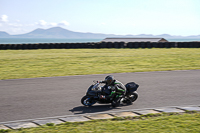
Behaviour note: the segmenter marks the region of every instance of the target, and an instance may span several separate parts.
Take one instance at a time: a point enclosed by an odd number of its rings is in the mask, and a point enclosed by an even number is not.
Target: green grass
[[[172,113],[166,114],[165,113],[157,115],[149,115],[136,117],[118,118],[107,120],[97,120],[85,122],[66,123],[58,125],[49,124],[41,127],[35,128],[26,129],[12,130],[6,130],[10,133],[69,133],[86,133],[90,132],[99,133],[199,133],[200,131],[200,113],[196,113],[192,113],[176,114]],[[3,133],[3,129],[2,132]]]
[[[174,48],[170,49],[64,49],[32,50],[0,50],[0,80],[7,79],[32,78],[41,77],[65,76],[74,75],[102,74],[111,73],[137,72],[152,71],[180,70],[200,69],[200,49],[178,48]]]

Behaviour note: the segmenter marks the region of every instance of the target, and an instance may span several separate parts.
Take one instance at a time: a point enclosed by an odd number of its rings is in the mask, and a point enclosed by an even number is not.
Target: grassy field
[[[37,50],[0,50],[0,80],[9,79],[29,78],[44,77],[62,76],[77,75],[97,74],[114,73],[135,72],[154,71],[179,70],[200,69],[200,49],[173,48],[171,49],[59,49]]]
[[[48,124],[41,127],[35,128],[25,129],[13,130],[6,131],[12,133],[69,133],[86,133],[90,132],[101,133],[199,133],[200,131],[200,113],[196,113],[192,112],[194,113],[180,114],[171,114],[173,113],[165,114],[156,114],[157,116],[151,114],[144,116],[134,117],[120,118],[116,118],[109,120],[98,120],[85,122],[67,123],[62,124],[58,125]],[[6,129],[1,131],[0,132],[1,133],[5,133]]]

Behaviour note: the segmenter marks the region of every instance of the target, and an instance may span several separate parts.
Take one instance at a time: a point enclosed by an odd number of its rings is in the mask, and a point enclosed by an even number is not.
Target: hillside
[[[64,29],[60,27],[52,27],[54,28],[46,29],[40,29],[40,28],[26,34],[16,35],[12,36],[14,37],[23,38],[61,38],[74,39],[81,38],[79,39],[84,38],[84,39],[91,38],[89,39],[93,38],[95,39],[108,37],[111,36],[117,36],[115,35],[100,34],[90,33],[75,32],[65,29]]]
[[[122,35],[108,34],[94,33],[90,33],[76,32],[72,31],[59,27],[52,27],[54,28],[44,29],[39,28],[30,32],[25,34],[15,35],[10,35],[7,33],[3,31],[0,31],[0,38],[58,38],[75,39],[103,39],[109,37],[124,37],[129,38],[138,37],[153,38],[157,37],[162,38],[168,38],[166,39],[173,38],[200,38],[200,35],[190,36],[184,36],[186,37],[180,36],[172,36],[168,34],[155,35],[149,34],[130,35]]]

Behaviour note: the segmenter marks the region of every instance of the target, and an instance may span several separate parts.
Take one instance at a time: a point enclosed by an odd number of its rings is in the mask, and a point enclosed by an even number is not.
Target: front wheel
[[[92,100],[90,100],[92,99],[86,96],[85,96],[81,99],[81,103],[85,106],[91,106],[97,102]]]

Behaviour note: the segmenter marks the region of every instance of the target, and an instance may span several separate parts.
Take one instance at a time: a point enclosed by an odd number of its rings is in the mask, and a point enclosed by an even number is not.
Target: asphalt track
[[[46,78],[24,79],[0,80],[0,122],[39,118],[59,116],[78,114],[89,113],[93,113],[115,111],[133,109],[150,108],[167,106],[198,105],[200,104],[200,70],[185,70],[181,71],[169,71],[147,72],[126,73],[114,74],[115,78],[119,80],[125,84],[125,83],[133,81],[139,84],[140,86],[138,90],[139,97],[137,101],[131,105],[127,106],[126,105],[115,108],[113,108],[108,104],[97,104],[92,107],[85,107],[80,103],[80,99],[84,96],[87,89],[92,83],[93,80],[103,80],[107,74],[77,76],[55,77]]]

